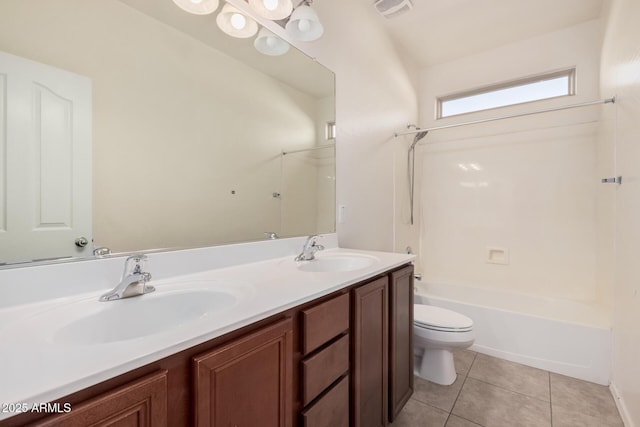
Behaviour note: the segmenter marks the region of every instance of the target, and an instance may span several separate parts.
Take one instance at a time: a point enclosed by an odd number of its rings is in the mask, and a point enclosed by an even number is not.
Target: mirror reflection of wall
[[[93,237],[96,246],[107,246],[117,253],[161,248],[190,247],[262,239],[266,230],[285,236],[334,232],[334,194],[318,176],[321,169],[324,176],[336,177],[332,160],[313,158],[308,167],[283,169],[282,150],[304,149],[328,143],[324,135],[326,123],[334,120],[333,74],[293,48],[283,57],[263,57],[242,62],[217,48],[208,40],[200,40],[118,0],[53,0],[35,3],[18,0],[3,0],[0,4],[0,50],[91,78],[93,93]],[[171,2],[147,2],[149,7],[167,8],[157,12],[191,29],[208,25],[202,17],[185,14]],[[308,183],[299,207],[294,194],[287,194],[291,181]],[[246,57],[247,51],[243,43],[221,33],[216,42],[235,47]],[[263,60],[265,69],[280,71],[267,74],[255,68]],[[310,193],[317,202],[312,208],[304,202]],[[211,33],[219,32],[212,17]],[[290,81],[283,77],[283,67],[292,77]],[[304,85],[304,75],[310,75],[308,89]],[[295,169],[303,178],[290,177]]]
[[[281,230],[283,234],[292,236],[305,234],[310,229],[326,230],[334,228],[335,172],[335,146],[331,145],[282,153],[282,196],[281,211],[282,223]]]

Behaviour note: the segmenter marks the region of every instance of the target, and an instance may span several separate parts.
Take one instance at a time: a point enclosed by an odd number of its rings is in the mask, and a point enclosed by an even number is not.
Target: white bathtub
[[[468,286],[432,284],[415,281],[415,303],[427,304],[447,308],[463,314],[473,319],[476,339],[472,350],[504,359],[604,385],[609,385],[612,342],[612,336],[609,315],[604,308],[573,301],[524,295]]]

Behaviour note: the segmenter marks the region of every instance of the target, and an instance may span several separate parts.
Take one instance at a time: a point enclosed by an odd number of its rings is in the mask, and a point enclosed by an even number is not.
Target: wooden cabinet
[[[199,427],[255,426],[274,427],[290,427],[292,423],[292,319],[286,319],[193,358],[194,400],[195,425]]]
[[[365,285],[355,288],[352,292],[352,326],[351,330],[352,338],[352,414],[354,427],[375,427],[387,425],[387,414],[388,402],[387,398],[388,378],[388,277],[384,276]]]
[[[302,334],[302,354],[305,355],[323,345],[330,340],[349,329],[349,306],[350,302],[348,292],[315,306],[301,310]]]
[[[306,409],[302,411],[301,416],[303,427],[349,427],[349,376],[344,376],[322,396],[323,397]]]
[[[318,352],[302,361],[301,365],[302,383],[302,400],[304,405],[308,404],[319,395],[339,378],[348,373],[350,363],[349,340],[349,334],[344,334],[337,340]]]
[[[349,338],[350,318],[350,297],[348,292],[340,295],[309,308],[301,310],[301,352],[304,357],[300,363],[301,385],[301,403],[303,407],[300,418],[303,427],[333,427],[349,425],[349,394],[350,342]]]
[[[134,427],[167,427],[167,371],[161,371],[122,386],[83,403],[71,406],[71,412],[51,416],[31,424],[31,426],[46,427],[80,427],[97,425],[101,426]]]
[[[277,314],[214,339],[156,361],[58,400],[57,404],[71,403],[72,412],[62,414],[26,413],[0,421],[0,427],[35,426],[131,426],[188,427],[193,426],[300,427],[383,427],[397,415],[411,395],[413,388],[412,334],[413,330],[413,266],[404,266]]]
[[[389,421],[393,422],[413,393],[413,382],[414,378],[413,367],[413,278],[413,265],[390,273],[389,296]]]

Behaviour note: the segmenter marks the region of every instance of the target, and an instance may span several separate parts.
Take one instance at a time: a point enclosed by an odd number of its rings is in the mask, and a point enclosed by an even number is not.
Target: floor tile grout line
[[[463,382],[451,408],[447,421],[447,423],[450,418],[452,414],[460,418],[470,422],[481,427],[485,427],[483,425],[467,418],[457,415],[453,414],[453,409],[455,405],[459,398],[466,381],[469,377],[469,373],[470,373],[474,363],[475,363],[478,354],[479,353],[475,352],[473,359],[468,369],[465,374]],[[446,422],[444,426],[446,427]]]
[[[483,383],[500,389],[506,391],[520,395],[529,398],[533,399],[537,401],[546,403],[550,403],[550,399],[549,401],[542,399],[523,393],[517,391],[511,390],[505,387],[499,385],[493,384],[487,381],[480,379],[472,377],[469,377],[476,381],[482,382]],[[466,378],[465,381],[466,383]]]
[[[464,419],[464,420],[469,422],[480,427],[485,427],[484,425],[477,422],[461,416],[459,415],[451,414],[459,418]]]
[[[449,412],[449,415],[447,419],[447,423],[451,416],[462,391],[466,382],[477,357],[478,353],[476,352],[473,357],[473,359],[470,365],[469,364],[469,368],[465,373],[463,381],[454,401]],[[446,422],[445,425],[446,427]]]
[[[551,380],[551,375],[549,371],[548,375],[549,381],[549,403],[550,415],[550,419],[551,427],[553,427],[553,408],[552,399]]]
[[[433,404],[425,402],[413,398],[409,399],[412,400],[417,403],[424,406],[434,409],[437,411],[443,412],[449,414],[447,415],[447,419],[445,422],[445,426],[451,414],[451,412],[447,412],[447,411],[443,409],[433,405]],[[393,426],[393,423],[391,423],[391,426]]]
[[[553,386],[553,372],[545,370],[543,370],[547,376],[549,399],[543,399],[508,388],[500,385],[494,384],[486,380],[477,378],[471,375],[472,370],[476,362],[478,362],[478,353],[474,352],[472,356],[470,365],[463,375],[457,374],[462,377],[462,382],[449,411],[444,410],[430,403],[411,398],[418,404],[429,407],[442,412],[447,415],[444,421],[444,427],[452,420],[452,415],[460,419],[467,421],[472,424],[479,427],[486,427],[484,425],[460,415],[453,414],[454,409],[461,396],[462,391],[466,383],[469,378],[482,383],[510,393],[514,395],[524,396],[524,397],[537,402],[544,402],[548,404],[549,410],[549,427],[554,427],[554,407],[552,394]],[[589,418],[597,419],[597,417],[589,416]]]
[[[476,377],[471,375],[471,371],[470,369],[468,377],[481,382],[509,391],[535,399],[539,401],[547,402],[547,400],[524,393],[516,390],[512,390],[512,389],[505,386],[493,383],[486,379]],[[549,379],[550,377],[550,372],[542,369],[536,368],[538,370],[546,374]],[[550,386],[549,389],[549,402],[551,401],[551,397]]]

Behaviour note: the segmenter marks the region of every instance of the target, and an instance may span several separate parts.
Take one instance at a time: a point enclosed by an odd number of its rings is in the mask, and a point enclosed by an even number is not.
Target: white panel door
[[[87,256],[91,254],[92,155],[91,126],[91,79],[15,56],[0,52],[0,264],[66,257]],[[76,246],[76,238],[85,237],[89,243],[84,247]]]

